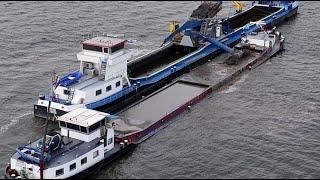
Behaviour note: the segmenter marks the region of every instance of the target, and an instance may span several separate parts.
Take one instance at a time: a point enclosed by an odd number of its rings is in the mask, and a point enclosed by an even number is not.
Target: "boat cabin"
[[[55,102],[63,104],[53,104],[53,109],[70,112],[70,111],[79,107],[84,107],[84,104],[95,102],[121,91],[124,86],[131,86],[127,73],[127,62],[131,57],[130,51],[124,49],[126,40],[117,38],[105,37],[94,37],[96,38],[89,39],[82,42],[83,50],[77,54],[77,58],[80,62],[80,67],[78,71],[74,71],[59,78],[53,90]],[[62,105],[76,105],[72,107],[67,107]]]
[[[61,135],[65,137],[69,137],[75,139],[87,142],[90,142],[97,138],[101,138],[106,137],[109,142],[113,142],[114,130],[107,117],[109,114],[89,109],[83,108],[79,108],[72,111],[58,118],[59,124],[61,131]],[[111,144],[107,144],[113,146],[113,143]],[[109,147],[112,148],[114,147]]]
[[[79,108],[62,116],[58,119],[60,128],[60,131],[54,131],[47,134],[44,157],[45,161],[45,168],[43,174],[45,179],[63,179],[68,178],[85,170],[101,161],[105,158],[105,154],[114,148],[114,128],[109,119],[109,114],[85,108]],[[42,143],[43,139],[41,138],[27,145],[23,144],[16,148],[15,154],[11,157],[10,162],[11,175],[18,176],[23,178],[38,179],[40,178],[40,163]]]
[[[281,34],[272,32],[267,32],[261,31],[259,32],[253,32],[241,38],[241,42],[240,45],[236,45],[236,48],[239,48],[245,45],[250,46],[250,48],[258,51],[262,51],[266,48],[271,47],[273,47],[275,43],[279,38],[280,35],[281,37]]]
[[[116,63],[111,61],[116,61],[115,59],[120,56],[125,54],[124,47],[127,40],[117,38],[105,37],[97,37],[83,41],[82,40],[83,51],[77,54],[78,61],[81,61],[80,68],[81,73],[87,75],[97,76],[106,74],[106,66],[109,65],[121,63],[123,67],[126,63],[127,59],[119,59]]]

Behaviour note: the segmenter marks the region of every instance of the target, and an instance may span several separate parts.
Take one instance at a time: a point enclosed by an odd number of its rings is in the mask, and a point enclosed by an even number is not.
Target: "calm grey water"
[[[278,28],[286,37],[286,50],[263,65],[247,74],[231,87],[217,94],[212,95],[200,103],[193,107],[191,111],[181,114],[174,123],[137,147],[132,153],[116,161],[109,166],[100,170],[96,178],[320,178],[320,82],[320,64],[319,51],[320,39],[319,2],[301,2],[298,16]],[[52,70],[63,74],[78,67],[75,54],[81,50],[80,43],[81,35],[95,31],[107,33],[123,33],[129,38],[138,40],[132,48],[135,55],[142,54],[159,46],[168,31],[169,20],[178,20],[183,22],[201,2],[0,2],[0,168],[2,173],[16,146],[41,136],[43,122],[33,118],[33,105],[39,93],[48,89]],[[221,17],[232,14],[235,10],[231,2],[225,2]]]

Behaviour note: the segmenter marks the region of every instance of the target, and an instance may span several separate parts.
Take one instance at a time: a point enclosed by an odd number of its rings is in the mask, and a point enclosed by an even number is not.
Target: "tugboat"
[[[45,165],[42,173],[43,175],[42,179],[63,179],[72,177],[78,175],[100,163],[107,161],[115,156],[124,152],[124,149],[120,145],[114,143],[114,124],[113,124],[109,114],[89,109],[79,108],[71,112],[62,116],[58,119],[60,130],[51,132],[47,134],[47,140],[45,146]],[[42,146],[42,139],[39,139],[29,144],[19,146],[11,158],[10,163],[6,170],[6,177],[13,179],[40,179],[41,170],[40,165],[40,153]]]
[[[58,78],[54,78],[52,85],[52,92],[44,95],[41,95],[34,106],[34,116],[44,118],[50,100],[52,103],[52,108],[50,108],[50,117],[53,119],[66,113],[78,108],[100,109],[106,112],[113,113],[121,104],[130,99],[138,99],[146,89],[151,92],[155,91],[187,71],[189,67],[195,67],[208,61],[224,51],[228,52],[232,52],[231,47],[238,43],[242,36],[256,31],[260,28],[258,24],[250,22],[264,21],[268,28],[272,27],[297,14],[298,5],[297,1],[255,1],[249,9],[237,13],[230,17],[222,19],[218,19],[215,15],[221,8],[220,6],[222,2],[213,2],[219,5],[209,5],[213,11],[206,11],[207,14],[199,13],[203,11],[195,11],[190,19],[181,25],[176,24],[170,28],[172,33],[165,38],[162,46],[142,56],[135,59],[131,59],[131,53],[125,49],[125,43],[128,41],[124,39],[105,37],[96,37],[82,41],[83,51],[77,54],[77,58],[80,62],[80,70]],[[204,8],[207,6],[199,6]]]
[[[83,41],[83,51],[77,54],[77,58],[80,62],[80,67],[79,71],[72,72],[59,78],[56,77],[52,85],[52,93],[45,96],[41,96],[34,108],[35,115],[45,118],[46,113],[49,100],[52,100],[51,111],[55,116],[59,116],[78,108],[85,107],[85,104],[98,101],[103,97],[107,97],[123,90],[123,87],[129,86],[131,85],[127,75],[127,62],[131,56],[131,52],[124,50],[126,40],[108,37],[97,37]]]

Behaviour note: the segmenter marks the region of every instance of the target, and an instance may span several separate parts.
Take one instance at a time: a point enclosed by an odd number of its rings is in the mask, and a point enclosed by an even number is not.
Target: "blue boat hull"
[[[16,150],[22,158],[33,163],[40,164],[41,151],[40,153],[38,150],[38,149],[26,146],[22,146],[17,148],[16,149]],[[46,159],[44,160],[49,161],[50,159],[50,157],[48,156],[44,158]],[[27,150],[24,152],[22,152],[22,148],[23,149]],[[32,153],[33,151],[33,155]]]
[[[82,76],[81,72],[77,71],[67,74],[60,78],[58,82],[56,83],[59,84],[60,84],[64,86],[68,86],[73,84],[77,82]]]

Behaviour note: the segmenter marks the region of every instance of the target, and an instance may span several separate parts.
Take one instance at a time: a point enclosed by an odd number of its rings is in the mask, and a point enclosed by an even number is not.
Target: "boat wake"
[[[23,114],[11,120],[10,123],[9,123],[5,125],[0,128],[0,135],[5,133],[11,126],[16,125],[19,121],[21,119],[27,116],[31,115],[33,114],[29,112],[24,114]]]
[[[226,89],[220,92],[222,94],[226,94],[235,92],[241,84],[245,81],[248,76],[248,74],[246,74],[242,76],[239,80],[234,82],[231,86],[228,86],[225,88]]]

